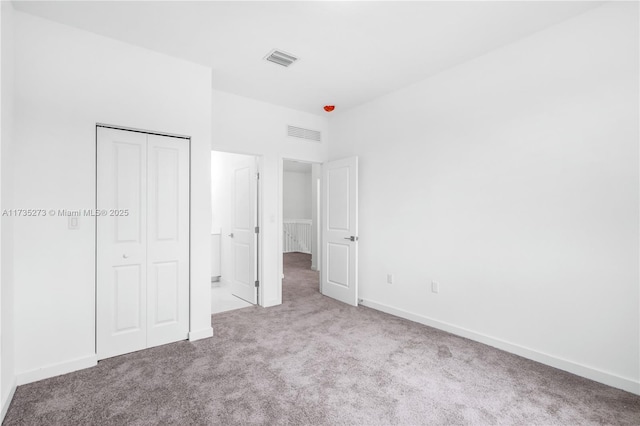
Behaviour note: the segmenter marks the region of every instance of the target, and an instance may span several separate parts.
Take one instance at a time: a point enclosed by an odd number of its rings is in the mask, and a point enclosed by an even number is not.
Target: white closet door
[[[151,347],[188,338],[189,256],[189,151],[188,140],[163,136],[148,135],[148,189],[147,270],[147,346]]]
[[[97,354],[99,359],[105,358],[146,348],[147,318],[147,260],[146,255],[147,233],[147,207],[146,203],[147,185],[147,136],[142,133],[128,132],[98,127],[97,157],[97,208],[108,213],[104,216],[99,216],[97,220]],[[119,211],[127,215],[110,215]]]
[[[96,244],[97,272],[97,356],[101,359],[171,342],[186,339],[188,335],[189,315],[189,140],[99,127],[97,147],[97,208],[107,213],[97,218],[97,240]]]

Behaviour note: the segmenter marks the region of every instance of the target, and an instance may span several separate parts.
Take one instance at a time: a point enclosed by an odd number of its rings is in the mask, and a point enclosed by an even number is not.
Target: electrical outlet
[[[439,293],[439,289],[440,285],[439,282],[435,281],[432,281],[431,284],[431,289],[433,293]]]
[[[387,283],[389,284],[393,284],[393,282],[394,278],[392,274],[387,274]]]

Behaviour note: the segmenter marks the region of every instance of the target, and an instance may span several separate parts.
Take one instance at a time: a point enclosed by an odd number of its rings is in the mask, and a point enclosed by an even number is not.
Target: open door
[[[231,284],[231,292],[236,296],[253,304],[257,304],[257,254],[256,250],[257,216],[257,175],[256,158],[242,162],[233,167],[233,174],[232,179],[233,185],[232,232],[228,235],[231,239],[231,255],[232,259]]]
[[[323,215],[322,238],[322,293],[337,300],[354,306],[358,306],[358,157],[352,157],[344,159],[325,163],[323,167]]]

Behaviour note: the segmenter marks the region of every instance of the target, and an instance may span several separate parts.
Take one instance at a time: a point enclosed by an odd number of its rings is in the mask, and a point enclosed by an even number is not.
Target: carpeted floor
[[[254,307],[213,315],[214,338],[192,343],[185,341],[101,361],[96,367],[19,387],[5,419],[4,425],[128,425],[166,424],[369,425],[433,425],[456,424],[490,425],[494,424],[539,425],[640,424],[640,397],[618,390],[455,336],[363,307],[350,307],[318,294],[318,275],[309,269],[309,255],[293,253],[285,255],[285,276],[282,306],[266,309]]]

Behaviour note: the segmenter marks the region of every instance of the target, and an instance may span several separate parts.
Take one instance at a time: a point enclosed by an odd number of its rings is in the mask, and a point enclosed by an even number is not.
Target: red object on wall
[[[330,112],[334,110],[335,108],[335,106],[333,105],[326,105],[325,104],[324,109],[326,112]]]

